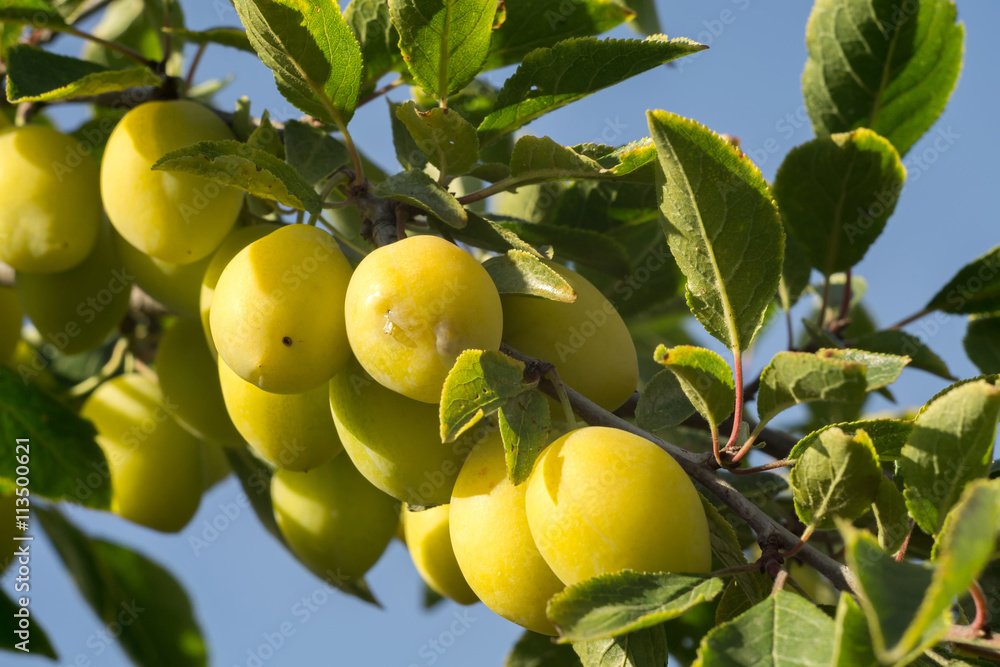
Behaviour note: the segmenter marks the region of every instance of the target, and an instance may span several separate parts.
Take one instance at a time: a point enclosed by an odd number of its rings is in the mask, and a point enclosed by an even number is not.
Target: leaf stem
[[[796,462],[795,459],[785,459],[775,461],[762,465],[750,468],[732,468],[728,470],[730,473],[738,475],[747,475],[770,470],[793,466]]]
[[[895,557],[895,562],[902,562],[905,557],[909,544],[911,538],[915,528],[915,521],[911,518],[909,521],[909,528],[906,536]]]
[[[743,417],[743,405],[744,401],[743,396],[743,375],[742,352],[738,347],[734,347],[732,351],[734,358],[734,363],[733,367],[734,375],[735,400],[732,431],[729,440],[723,450],[730,450],[736,445]],[[742,450],[739,456],[742,456]]]
[[[969,589],[970,594],[975,604],[976,614],[969,628],[970,633],[974,636],[978,636],[986,625],[988,613],[988,606],[984,591],[979,582],[974,580]]]
[[[387,93],[404,83],[403,79],[396,79],[396,80],[376,90],[367,96],[358,101],[357,108],[358,108]]]
[[[824,284],[821,305],[819,309],[819,314],[817,324],[821,329],[824,328],[826,310],[829,304],[830,288],[830,279],[828,275],[824,277]]]
[[[928,309],[924,309],[888,327],[889,330],[899,330],[903,327],[933,312],[933,310]]]
[[[815,530],[815,525],[809,524],[803,532],[799,539],[799,542],[787,551],[779,554],[781,558],[786,559],[790,558],[798,553],[806,544],[806,543],[812,535]]]
[[[67,395],[71,397],[79,397],[87,394],[113,375],[121,366],[125,358],[125,355],[129,348],[130,343],[128,339],[123,337],[118,339],[113,347],[112,352],[108,360],[95,375],[88,378],[75,385],[68,390]]]
[[[158,73],[158,63],[145,57],[140,53],[122,45],[104,39],[97,36],[77,29],[71,26],[57,28],[63,32],[93,42],[110,50],[117,52]]]
[[[749,452],[756,440],[760,435],[769,421],[768,419],[763,419],[757,425],[748,437],[746,442],[742,446],[738,452],[732,457],[732,463],[737,463]]]
[[[550,370],[546,372],[545,376],[552,383],[556,390],[557,396],[563,409],[566,420],[571,430],[578,428],[578,423],[567,393],[567,387],[562,381],[554,365]]]
[[[345,123],[341,122],[338,114],[337,119],[337,125],[343,139],[345,145],[351,157],[355,174],[353,185],[358,186],[364,184],[365,180],[362,162],[358,151],[349,132]]]
[[[207,47],[207,43],[203,43],[199,45],[194,57],[193,58],[185,79],[185,91],[190,88],[193,82],[194,76],[204,53]]]
[[[837,319],[838,323],[843,322],[848,316],[850,309],[850,305],[852,298],[852,270],[848,269],[845,274],[846,275],[844,290],[842,296],[839,313]]]

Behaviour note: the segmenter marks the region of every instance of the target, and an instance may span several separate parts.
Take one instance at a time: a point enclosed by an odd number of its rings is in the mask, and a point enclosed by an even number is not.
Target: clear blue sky
[[[480,605],[466,608],[447,602],[430,613],[421,612],[421,586],[405,549],[395,541],[368,578],[386,608],[381,611],[330,591],[277,545],[245,508],[211,544],[197,555],[188,543],[238,497],[238,484],[230,479],[206,496],[196,517],[180,535],[165,536],[101,513],[71,507],[68,514],[89,533],[126,544],[166,565],[188,589],[209,646],[213,666],[246,666],[250,652],[287,621],[295,631],[264,665],[374,665],[387,667],[498,665],[522,631]],[[657,1],[665,33],[707,42],[712,48],[674,66],[657,69],[536,121],[526,130],[568,144],[597,140],[609,126],[621,130],[616,144],[646,136],[645,109],[660,108],[694,118],[715,130],[737,136],[770,180],[787,150],[813,136],[804,112],[799,82],[805,59],[804,31],[810,3],[776,3],[757,0]],[[994,27],[1000,24],[1000,4],[962,0],[958,7],[967,32],[965,69],[949,107],[930,134],[944,128],[958,138],[928,166],[905,191],[888,228],[856,270],[869,281],[867,304],[881,325],[890,324],[918,310],[956,269],[1000,242],[996,212],[996,156],[1000,154],[1000,135],[996,128],[997,78],[1000,62]],[[121,648],[105,645],[96,637],[100,626],[57,561],[48,541],[35,542],[32,612],[49,632],[65,666],[82,656],[93,665],[128,665]],[[299,116],[276,92],[271,75],[253,56],[211,46],[201,65],[198,80],[234,74],[236,80],[216,98],[221,107],[231,109],[237,96],[249,95],[256,115],[267,107],[277,119]],[[907,328],[923,335],[960,378],[978,374],[961,350],[965,318],[952,317]],[[376,101],[360,111],[350,126],[355,140],[384,166],[398,170],[392,151],[385,103]],[[904,371],[903,382],[893,390],[902,404],[921,405],[945,383],[920,371]],[[189,28],[238,24],[235,12],[215,13],[226,3],[182,0]],[[769,333],[747,365],[751,377],[783,343],[779,334]],[[79,111],[62,110],[53,116],[65,128],[80,121]],[[48,660],[3,655],[3,664],[44,665]],[[326,599],[303,621],[301,598]],[[931,149],[932,135],[912,148],[912,157]],[[498,85],[510,70],[489,73],[490,82]],[[61,48],[74,53],[79,45],[66,38]],[[432,640],[442,647],[443,654],[431,649]],[[614,36],[632,36],[624,27]],[[9,574],[1,584],[9,591]],[[766,144],[776,151],[761,153]]]

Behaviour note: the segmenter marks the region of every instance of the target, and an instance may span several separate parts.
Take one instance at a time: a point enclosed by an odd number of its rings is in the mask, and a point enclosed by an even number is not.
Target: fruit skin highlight
[[[322,578],[337,580],[361,578],[378,560],[395,534],[399,521],[399,503],[374,487],[356,470],[348,457],[341,453],[324,465],[305,474],[281,469],[274,473],[271,482],[271,496],[276,523],[291,550],[313,573]]]
[[[156,368],[164,394],[169,397],[179,397],[177,409],[173,416],[179,424],[200,438],[218,445],[240,447],[244,440],[228,415],[222,393],[216,361],[212,357],[206,345],[200,322],[194,319],[179,319],[162,335],[156,358]]]
[[[78,265],[64,272],[44,274],[17,273],[16,286],[21,304],[43,339],[64,354],[71,355],[96,348],[117,328],[128,310],[133,277],[124,265],[113,243],[111,225],[104,222],[98,239],[91,253]]]
[[[184,397],[165,398],[155,380],[138,373],[130,373],[113,378],[99,386],[84,403],[80,416],[92,421],[99,432],[96,439],[108,460],[112,485],[112,511],[131,521],[164,532],[178,532],[189,522],[197,510],[204,485],[204,455],[202,443],[176,423],[170,416],[175,401]]]
[[[505,294],[501,296],[503,307],[503,341],[520,352],[555,364],[562,381],[605,409],[613,410],[621,406],[635,391],[639,377],[638,361],[633,341],[626,325],[609,300],[593,285],[578,273],[554,262],[544,262],[565,279],[578,295],[574,303],[564,303],[527,295]]]
[[[442,443],[438,406],[416,401],[377,384],[353,357],[342,370],[332,378],[329,384],[329,392],[334,422],[344,448],[360,472],[374,485],[395,498],[417,506],[441,505],[448,502],[457,476],[479,430],[475,428],[452,443]]]
[[[151,170],[152,166],[167,153],[203,141],[235,140],[231,130],[213,111],[192,101],[175,100],[147,102],[129,111],[116,126],[108,140],[103,157],[100,176],[100,190],[108,216],[119,233],[131,244],[143,252],[162,261],[178,264],[194,262],[211,254],[235,223],[243,202],[244,192],[189,173]]]
[[[435,236],[414,236],[377,249],[364,258],[356,269],[347,292],[346,309],[347,334],[355,356],[368,373],[383,386],[416,400],[431,403],[439,403],[445,378],[461,352],[467,349],[499,349],[502,331],[502,310],[497,290],[485,269],[470,255],[453,244]]]
[[[441,505],[421,511],[404,510],[401,515],[405,534],[405,542],[418,573],[429,587],[439,594],[463,605],[469,605],[477,602],[478,598],[467,583],[456,560],[450,537],[449,505]]]
[[[564,588],[564,584],[559,580],[542,557],[531,535],[525,511],[526,482],[515,487],[507,477],[504,449],[498,433],[475,447],[468,457],[456,482],[450,506],[450,533],[456,559],[469,586],[486,606],[499,615],[523,627],[542,634],[556,635],[556,629],[544,612],[549,599]]]
[[[330,412],[327,386],[323,385],[302,394],[276,394],[264,391],[238,377],[220,357],[217,363],[221,387],[226,409],[238,431],[257,454],[276,467],[297,471],[306,471],[325,464],[343,450]]]
[[[3,184],[3,205],[0,209],[0,259],[18,271],[34,273],[50,273],[66,271],[80,264],[91,252],[97,239],[102,217],[97,164],[80,146],[76,140],[51,128],[35,125],[0,129],[0,180]]]
[[[345,326],[344,301],[352,269],[331,234],[308,225],[288,225],[243,248],[227,265],[218,280],[209,316],[213,338],[220,357],[243,379],[266,391],[287,394],[306,392],[326,383],[348,360],[350,353]]]
[[[639,436],[611,428],[587,426],[560,437],[541,453],[526,484],[526,515],[533,538],[546,562],[567,586],[591,577],[621,571],[707,573],[712,568],[708,524],[698,493],[680,465],[662,450]]]

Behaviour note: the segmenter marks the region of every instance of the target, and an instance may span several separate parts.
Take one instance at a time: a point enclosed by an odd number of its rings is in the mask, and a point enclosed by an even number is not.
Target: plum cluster
[[[564,381],[601,406],[613,410],[629,398],[639,382],[636,354],[627,326],[601,292],[576,271],[548,261],[577,293],[573,304],[520,294],[501,294],[476,255],[435,235],[415,235],[373,250],[353,267],[332,234],[311,225],[251,222],[243,214],[244,194],[190,174],[150,170],[163,154],[199,141],[234,138],[226,125],[211,111],[187,100],[143,104],[125,115],[110,137],[99,168],[89,156],[68,169],[62,164],[74,140],[49,128],[28,126],[0,131],[0,181],[16,184],[0,217],[0,258],[16,270],[16,292],[0,290],[0,356],[16,356],[22,308],[45,339],[68,355],[94,348],[117,328],[127,310],[133,281],[177,316],[159,342],[154,369],[121,374],[98,385],[80,411],[94,423],[111,470],[114,513],[158,531],[179,531],[192,519],[204,490],[229,472],[223,448],[247,447],[273,470],[270,492],[276,524],[291,552],[318,576],[356,580],[372,567],[400,529],[418,570],[430,588],[464,605],[480,600],[500,615],[537,632],[555,634],[544,605],[557,591],[591,577],[621,570],[705,572],[710,566],[708,528],[700,498],[681,468],[655,445],[628,433],[597,427],[553,429],[551,444],[541,453],[527,482],[515,486],[508,478],[504,444],[489,418],[450,444],[440,437],[440,406],[445,379],[464,350],[498,350],[502,343],[555,364]]]

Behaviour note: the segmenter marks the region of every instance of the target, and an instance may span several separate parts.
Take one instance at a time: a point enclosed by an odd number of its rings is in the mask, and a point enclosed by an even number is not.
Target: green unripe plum
[[[352,269],[331,234],[308,225],[288,225],[243,248],[227,265],[218,280],[210,313],[211,330],[219,355],[240,377],[266,391],[287,394],[301,393],[325,384],[348,360],[350,353],[345,326],[343,305]]]
[[[79,264],[92,252],[101,223],[98,168],[91,156],[83,151],[76,140],[51,128],[33,125],[0,129],[0,181],[3,185],[3,205],[0,209],[0,259],[18,271],[36,273],[63,272]]]
[[[525,511],[526,484],[515,486],[508,480],[503,444],[498,434],[474,448],[463,466],[455,485],[450,506],[450,535],[456,559],[468,584],[484,604],[497,614],[523,627],[542,634],[555,635],[557,631],[544,612],[549,599],[565,587],[542,557],[531,535]]]
[[[133,522],[164,532],[177,532],[187,524],[198,508],[204,484],[204,456],[202,443],[170,418],[174,407],[163,395],[156,381],[138,373],[128,373],[114,378],[100,385],[85,402],[80,415],[93,422],[98,432],[97,441],[108,461],[112,485],[112,511]]]
[[[211,110],[190,100],[147,102],[129,111],[113,130],[104,152],[100,176],[101,193],[108,216],[120,234],[131,244],[148,255],[169,263],[187,263],[197,261],[210,255],[234,225],[243,202],[243,192],[188,173],[151,170],[152,165],[169,152],[203,141],[231,140],[235,137],[223,121]]]
[[[330,382],[330,401],[337,430],[344,448],[360,472],[374,485],[389,495],[413,505],[426,506],[445,504],[449,501],[455,480],[472,445],[472,434],[460,438],[452,443],[443,443],[440,434],[439,410],[437,406],[413,400],[386,388],[377,382],[352,358]]]
[[[698,492],[677,462],[651,442],[625,431],[602,427],[585,427],[558,438],[538,458],[526,486],[526,514],[531,533],[544,559],[563,582],[570,586],[588,578],[627,569],[643,572],[670,572],[703,573],[710,571],[711,561],[708,524]]]
[[[191,263],[179,264],[167,262],[148,255],[132,245],[120,235],[115,232],[114,239],[115,245],[126,271],[133,276],[136,284],[151,297],[182,317],[189,318],[198,317],[201,281],[210,261],[209,257]]]
[[[499,349],[502,331],[502,310],[498,293],[488,273],[472,256],[453,244],[435,236],[414,236],[377,249],[362,260],[351,279],[346,301],[347,331],[353,353],[367,372],[385,387],[416,400],[431,403],[439,403],[444,382],[456,359],[466,349]]]
[[[128,310],[133,276],[125,269],[113,243],[111,226],[105,222],[91,254],[75,267],[64,272],[45,274],[16,273],[16,285],[19,297],[25,311],[45,341],[64,354],[71,355],[95,348],[117,328]]]
[[[20,337],[20,333],[24,314],[16,291],[13,287],[0,286],[0,362],[6,363],[13,359]]]
[[[565,303],[524,295],[506,294],[501,297],[503,305],[503,341],[523,353],[555,364],[562,381],[607,410],[613,410],[621,406],[635,391],[639,378],[638,361],[633,341],[626,325],[609,300],[593,285],[578,273],[554,262],[545,263],[563,277],[578,294],[574,303]]]
[[[308,471],[329,462],[342,448],[331,414],[327,389],[325,385],[301,394],[276,394],[264,391],[236,375],[220,357],[217,363],[222,392],[227,412],[241,435],[260,457],[277,467],[297,471]]]
[[[185,428],[201,438],[212,443],[228,446],[242,446],[244,440],[228,415],[222,393],[217,366],[208,349],[200,322],[194,319],[178,319],[174,324],[161,338],[156,359],[156,368],[162,390],[177,406],[173,416]]]
[[[210,310],[218,280],[229,262],[245,247],[255,241],[280,228],[279,224],[263,223],[235,229],[227,236],[212,255],[202,278],[199,300],[199,308],[202,325],[211,355],[215,359],[218,355],[211,332],[210,319]]]
[[[326,464],[307,473],[277,470],[271,479],[271,497],[278,528],[294,554],[314,573],[321,577],[353,580],[362,577],[379,559],[395,533],[399,520],[399,503],[373,486],[356,470],[348,457],[342,453]]]
[[[441,595],[464,605],[473,604],[479,600],[467,583],[455,557],[450,535],[449,505],[440,505],[420,512],[404,511],[402,515],[406,544],[417,571],[428,586]]]

